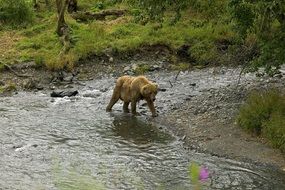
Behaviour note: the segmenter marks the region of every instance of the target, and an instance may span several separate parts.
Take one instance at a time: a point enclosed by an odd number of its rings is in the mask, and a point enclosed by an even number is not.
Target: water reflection
[[[110,114],[112,115],[114,119],[112,125],[113,123],[113,127],[112,129],[115,135],[118,136],[122,137],[122,138],[131,142],[137,145],[141,145],[151,143],[166,143],[175,139],[171,135],[166,133],[159,129],[159,127],[152,124],[143,119],[144,118],[135,117],[129,114],[125,114],[123,113],[121,114]]]

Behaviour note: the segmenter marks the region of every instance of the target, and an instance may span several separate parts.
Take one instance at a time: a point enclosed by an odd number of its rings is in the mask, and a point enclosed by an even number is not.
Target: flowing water
[[[285,174],[270,166],[235,161],[183,149],[183,143],[163,126],[158,125],[149,117],[144,115],[136,117],[120,112],[122,104],[115,105],[113,113],[105,113],[105,106],[110,97],[114,83],[114,78],[90,81],[85,87],[80,87],[79,96],[68,98],[50,98],[50,91],[40,92],[20,92],[10,97],[0,98],[0,189],[107,189],[195,189],[195,184],[191,183],[189,175],[189,164],[194,163],[207,167],[210,172],[210,178],[205,182],[201,184],[203,189],[285,189]],[[232,78],[230,73],[227,78]],[[164,108],[160,108],[162,113]]]

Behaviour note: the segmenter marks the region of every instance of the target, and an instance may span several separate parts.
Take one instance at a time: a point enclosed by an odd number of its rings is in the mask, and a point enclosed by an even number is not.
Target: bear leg
[[[149,100],[146,100],[149,108],[151,112],[153,117],[155,117],[159,115],[156,113],[153,101]]]
[[[129,111],[128,107],[130,102],[124,102],[123,105],[123,110],[125,113],[129,113]]]
[[[119,100],[120,96],[120,87],[116,86],[113,92],[112,98],[111,99],[106,109],[106,111],[111,111],[112,108],[115,103]]]

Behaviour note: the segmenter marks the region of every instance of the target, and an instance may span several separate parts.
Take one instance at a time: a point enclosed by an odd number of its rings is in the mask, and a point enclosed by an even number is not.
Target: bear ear
[[[149,94],[150,92],[148,85],[144,85],[142,88],[142,94],[145,95]]]

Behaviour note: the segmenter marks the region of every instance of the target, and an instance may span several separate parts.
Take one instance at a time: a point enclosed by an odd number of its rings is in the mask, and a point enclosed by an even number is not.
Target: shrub
[[[31,4],[24,0],[0,0],[0,24],[2,21],[2,23],[13,26],[14,27],[26,25],[26,24],[31,22],[33,18],[33,13],[32,9]]]
[[[282,113],[275,113],[270,117],[269,121],[268,121],[264,124],[264,128],[262,132],[264,135],[265,136],[270,140],[274,147],[278,148],[283,152],[285,152],[285,116],[284,112]]]
[[[268,121],[273,113],[278,113],[284,111],[285,111],[285,103],[284,96],[283,96],[276,90],[266,90],[268,91],[260,92],[256,91],[256,92],[251,93],[246,102],[241,108],[237,119],[238,123],[241,127],[246,129],[252,132],[259,134],[261,133],[264,123]]]
[[[243,128],[261,135],[269,139],[273,146],[281,149],[281,151],[285,152],[285,95],[276,90],[266,90],[268,91],[258,92],[258,91],[251,93],[245,104],[241,108],[237,120],[239,125]]]

